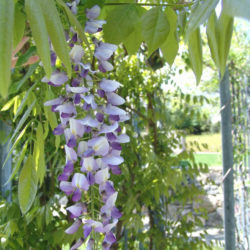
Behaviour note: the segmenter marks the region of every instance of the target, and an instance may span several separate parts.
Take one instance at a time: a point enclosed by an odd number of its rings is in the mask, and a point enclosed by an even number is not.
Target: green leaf
[[[56,0],[58,4],[62,6],[66,13],[71,24],[76,30],[77,31],[80,38],[88,45],[89,45],[88,41],[86,37],[83,29],[81,25],[75,16],[68,7],[62,0]]]
[[[118,44],[120,43],[128,37],[130,33],[132,33],[134,29],[140,18],[140,9],[142,8],[135,6],[137,5],[131,5],[127,4],[129,5],[116,6],[108,15],[106,21],[108,22],[103,26],[104,34],[104,38],[106,42],[115,43],[113,44]]]
[[[36,172],[34,165],[33,158],[30,154],[27,160],[24,165],[23,169],[21,171],[18,184],[18,198],[20,206],[20,208],[23,214],[27,213],[28,211],[31,207],[36,195],[37,189],[37,181],[38,183]]]
[[[219,36],[219,59],[220,63],[219,67],[220,69],[221,77],[223,77],[225,71],[226,65],[227,60],[230,48],[233,30],[233,18],[225,13],[223,10],[218,21],[218,25],[217,29]]]
[[[10,143],[17,134],[27,119],[32,110],[34,105],[35,105],[36,101],[35,99],[33,102],[25,112],[21,119],[20,120],[10,140]]]
[[[19,67],[26,63],[30,57],[34,54],[35,54],[36,50],[36,47],[34,46],[30,47],[25,53],[26,54],[22,54],[21,56],[19,56],[15,67]]]
[[[233,0],[224,0],[223,3],[223,10],[227,15],[241,17],[250,20],[250,1],[248,0],[241,0],[237,1]]]
[[[123,42],[126,48],[129,55],[135,54],[138,50],[139,49],[142,42],[143,42],[142,31],[142,26],[140,21],[136,26],[136,27],[132,33],[130,33],[130,34]]]
[[[14,4],[13,0],[1,0],[0,3],[0,94],[4,98],[6,98],[8,94],[8,88],[10,84],[11,68],[12,46],[13,35],[14,15]]]
[[[195,7],[194,12],[193,10],[190,16],[190,20],[187,29],[186,34],[187,40],[189,37],[189,35],[208,19],[208,18],[212,12],[215,8],[219,1],[220,0],[208,0],[204,1],[201,1],[199,5]]]
[[[34,72],[38,65],[38,63],[34,63],[36,64],[32,64],[29,68],[27,72],[22,79],[14,83],[10,86],[9,93],[12,94],[16,94],[26,82],[28,79]]]
[[[177,23],[177,16],[175,12],[172,8],[167,7],[165,11],[168,17],[170,29],[169,34],[167,37],[166,41],[160,47],[164,57],[167,62],[170,66],[172,65],[177,54],[179,46],[178,47],[177,33],[176,35]]]
[[[23,147],[21,152],[15,165],[11,174],[11,175],[8,180],[4,185],[8,184],[14,177],[18,171],[25,156],[25,154],[27,150],[27,148],[29,141],[26,141],[25,145]]]
[[[25,17],[23,13],[22,13],[20,9],[20,5],[18,4],[16,4],[15,7],[14,24],[13,42],[13,48],[17,48],[16,47],[23,37],[24,36],[25,24]]]
[[[161,8],[157,7],[151,9],[144,14],[142,18],[142,34],[148,46],[148,56],[150,56],[155,50],[161,46],[166,39],[169,33],[170,28],[169,25],[168,19],[166,13],[162,12]]]
[[[35,41],[37,47],[38,53],[42,61],[47,77],[50,78],[51,72],[52,71],[51,67],[50,52],[49,39],[45,21],[43,13],[39,3],[39,1],[30,0],[26,0],[25,2],[25,6],[27,15],[31,29],[33,37]]]
[[[190,34],[188,42],[188,46],[189,56],[191,63],[192,68],[195,74],[197,83],[200,81],[202,73],[202,46],[201,42],[200,31],[198,27],[195,31]]]
[[[218,37],[219,35],[217,29],[217,17],[215,11],[213,11],[208,21],[207,27],[206,30],[208,41],[208,43],[210,50],[211,55],[214,62],[217,67],[219,67],[219,63],[218,44]]]
[[[15,141],[10,150],[8,153],[8,154],[3,164],[3,168],[4,167],[12,153],[15,148],[25,133],[25,132],[28,127],[30,123],[29,122],[21,132]],[[8,148],[10,145],[11,144],[8,144]]]
[[[43,182],[46,170],[44,152],[44,145],[43,132],[43,128],[41,123],[39,121],[38,124],[36,135],[36,140],[34,148],[34,162],[37,173],[37,176],[41,185]]]
[[[54,112],[52,112],[50,107],[46,106],[44,106],[44,110],[45,116],[47,120],[48,122],[49,120],[49,124],[52,130],[58,125],[56,116]],[[49,86],[46,92],[46,96],[45,100],[50,100],[54,98],[53,92],[51,90]],[[57,135],[56,137],[58,137]]]
[[[57,9],[55,5],[54,0],[37,0],[40,4],[47,28],[47,30],[56,53],[59,57],[65,66],[67,70],[68,76],[71,77],[72,70],[70,58],[63,27]]]
[[[37,83],[36,83],[30,88],[29,88],[24,97],[19,107],[18,108],[16,113],[13,119],[14,123],[15,121],[23,109],[25,105],[26,104],[30,94],[35,87],[36,87]]]
[[[90,8],[94,6],[95,5],[97,5],[101,7],[103,6],[105,1],[103,0],[86,0],[85,3],[86,8]]]
[[[14,104],[16,100],[18,97],[16,96],[14,97],[7,102],[2,108],[0,111],[3,112],[1,111],[6,111],[10,109]]]
[[[126,48],[129,55],[135,54],[138,50],[139,49],[142,42],[143,42],[142,31],[142,27],[141,18],[135,25],[134,31],[129,34],[129,35],[123,42]],[[137,8],[138,12],[139,10],[139,15],[141,16],[147,11],[143,8]]]

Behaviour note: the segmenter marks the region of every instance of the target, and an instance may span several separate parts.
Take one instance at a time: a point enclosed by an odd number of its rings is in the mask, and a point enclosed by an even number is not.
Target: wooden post
[[[231,104],[231,100],[229,78],[229,73],[227,68],[223,77],[220,83],[220,90],[221,112],[221,121],[222,143],[223,173],[224,179],[223,177],[224,201],[224,218],[225,250],[235,250],[235,227],[234,204],[234,193],[233,158],[232,135],[232,123]]]

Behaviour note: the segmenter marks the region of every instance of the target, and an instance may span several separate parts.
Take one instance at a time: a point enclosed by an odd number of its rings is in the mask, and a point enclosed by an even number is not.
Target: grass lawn
[[[186,144],[188,149],[194,148],[193,149],[197,152],[221,152],[221,134],[219,133],[215,133],[217,134],[210,134],[194,135],[190,135],[186,136]],[[197,142],[199,144],[199,148],[197,145]],[[205,144],[207,144],[207,148],[206,146],[204,147]]]
[[[221,153],[195,153],[195,160],[198,164],[199,162],[201,163],[205,163],[209,166],[221,166],[222,164],[222,157]]]

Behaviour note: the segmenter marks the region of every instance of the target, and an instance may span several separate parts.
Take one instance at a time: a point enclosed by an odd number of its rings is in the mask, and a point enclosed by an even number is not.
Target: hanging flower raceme
[[[92,38],[95,48],[93,55],[97,60],[98,66],[98,70],[91,68],[93,57],[86,61],[85,55],[89,53],[83,49],[76,33],[74,33],[69,40],[69,45],[71,49],[70,54],[74,71],[72,79],[68,79],[67,75],[63,71],[56,70],[48,80],[45,76],[42,81],[56,88],[62,88],[63,95],[55,99],[46,102],[45,106],[51,106],[51,111],[59,113],[60,123],[53,131],[54,135],[65,135],[65,165],[62,172],[58,178],[60,182],[60,189],[71,199],[74,204],[66,208],[74,222],[65,232],[69,234],[74,234],[82,225],[83,229],[83,236],[75,244],[71,249],[76,249],[88,239],[87,249],[92,249],[95,244],[95,234],[98,233],[104,234],[104,239],[102,243],[103,249],[110,249],[111,245],[116,241],[113,230],[122,214],[115,205],[118,193],[115,190],[113,182],[110,179],[111,173],[116,175],[121,173],[120,165],[124,160],[121,154],[122,144],[129,142],[129,138],[126,134],[122,132],[121,123],[129,119],[128,114],[119,106],[124,104],[125,100],[116,93],[122,84],[114,80],[104,78],[100,78],[105,72],[113,70],[113,66],[109,61],[118,46],[111,44],[102,42],[93,37]],[[100,9],[97,5],[87,10],[86,16],[88,20],[86,23],[85,31],[92,36],[95,33],[100,32],[105,21],[95,19],[100,15]],[[99,213],[96,212],[93,205],[96,198],[100,199],[99,209]],[[73,12],[77,12],[77,0],[70,6]]]

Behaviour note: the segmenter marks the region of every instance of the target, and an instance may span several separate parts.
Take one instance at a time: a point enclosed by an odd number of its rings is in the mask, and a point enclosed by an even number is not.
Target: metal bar
[[[6,122],[0,121],[0,131],[2,135],[1,138],[2,136],[0,143],[0,191],[3,196],[10,202],[11,200],[11,182],[9,182],[6,186],[5,184],[8,180],[11,174],[11,157],[9,158],[4,167],[3,166],[4,161],[8,154],[9,150],[8,146],[7,146],[9,141],[7,140],[6,139],[9,134],[12,128],[5,123]]]
[[[234,204],[234,190],[233,167],[233,158],[232,135],[232,123],[231,104],[231,100],[229,80],[229,73],[227,68],[223,77],[220,83],[220,90],[221,112],[221,121],[222,141],[223,175],[230,171],[225,179],[223,183],[224,193],[224,218],[225,250],[235,250],[235,227]]]

